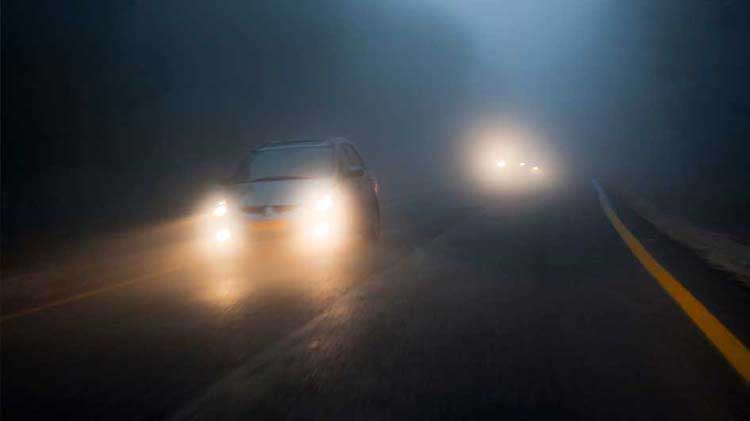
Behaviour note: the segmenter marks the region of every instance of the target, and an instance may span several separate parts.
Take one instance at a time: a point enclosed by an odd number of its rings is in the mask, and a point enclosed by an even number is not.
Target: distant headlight
[[[333,200],[330,194],[326,194],[320,198],[316,201],[315,201],[313,206],[316,211],[321,212],[326,212],[330,211],[333,207]]]
[[[219,201],[215,206],[212,212],[213,215],[217,217],[221,217],[227,214],[228,210],[227,205],[225,201]]]
[[[497,167],[502,168],[506,166],[506,161],[503,160],[499,160],[497,163]]]
[[[536,172],[540,171],[540,168],[537,166],[535,166],[531,169]]]

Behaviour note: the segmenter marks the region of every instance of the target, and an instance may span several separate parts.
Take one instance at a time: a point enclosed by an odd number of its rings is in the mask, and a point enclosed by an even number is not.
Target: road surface
[[[750,419],[750,388],[741,376],[631,253],[603,212],[594,189],[588,182],[578,182],[556,190],[532,194],[500,193],[468,199],[469,194],[430,193],[389,205],[384,212],[384,232],[381,244],[337,260],[309,262],[272,254],[210,260],[186,256],[163,274],[142,278],[122,285],[2,321],[2,419],[391,419],[481,418],[540,419]],[[746,346],[750,340],[750,293],[658,233],[614,199],[614,208],[642,244]]]

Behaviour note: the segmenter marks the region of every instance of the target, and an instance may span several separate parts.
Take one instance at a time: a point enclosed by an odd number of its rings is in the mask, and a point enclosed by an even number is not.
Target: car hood
[[[299,205],[332,189],[335,183],[333,178],[313,178],[311,179],[277,180],[261,181],[241,184],[236,187],[236,192],[238,204],[243,207],[248,206],[266,206],[289,205]]]

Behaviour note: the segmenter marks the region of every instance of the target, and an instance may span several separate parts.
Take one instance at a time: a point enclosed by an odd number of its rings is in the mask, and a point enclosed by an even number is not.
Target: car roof
[[[331,147],[340,144],[352,144],[347,139],[338,137],[338,138],[313,139],[311,140],[295,140],[287,141],[267,142],[255,148],[255,151],[276,149],[282,149],[300,147]]]

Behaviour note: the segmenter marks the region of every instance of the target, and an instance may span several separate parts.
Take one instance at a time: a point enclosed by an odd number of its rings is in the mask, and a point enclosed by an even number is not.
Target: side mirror
[[[364,168],[360,166],[352,166],[345,171],[345,176],[348,177],[360,177],[364,175]]]

